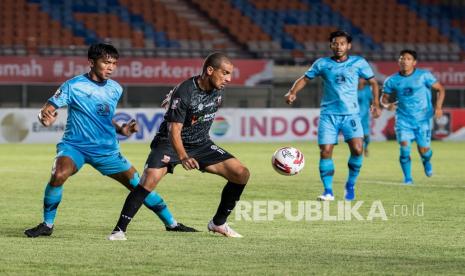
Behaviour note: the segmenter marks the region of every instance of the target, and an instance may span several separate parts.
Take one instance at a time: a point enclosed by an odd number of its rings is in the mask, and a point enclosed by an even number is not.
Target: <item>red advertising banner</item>
[[[443,84],[446,88],[458,88],[465,89],[465,63],[457,62],[418,62],[416,67],[429,70],[435,75],[439,82]],[[378,80],[383,81],[388,77],[393,74],[399,71],[399,65],[395,62],[371,62],[373,69]]]
[[[71,57],[0,57],[0,83],[7,84],[38,83],[60,83],[76,75],[84,73],[89,70],[88,62],[86,58]],[[118,63],[118,67],[112,78],[123,84],[163,84],[172,85],[177,84],[185,79],[200,73],[203,59],[162,59],[140,58],[121,58]],[[253,86],[262,82],[266,82],[272,79],[272,69],[273,65],[272,61],[266,60],[239,60],[233,60],[235,67],[232,80],[233,85]]]

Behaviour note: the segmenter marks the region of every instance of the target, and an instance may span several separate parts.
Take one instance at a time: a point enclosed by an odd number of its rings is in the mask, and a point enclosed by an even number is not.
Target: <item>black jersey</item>
[[[183,123],[183,128],[181,134],[182,141],[184,145],[199,145],[204,143],[210,139],[209,132],[217,111],[221,105],[223,96],[223,90],[219,90],[215,89],[209,92],[201,90],[196,82],[198,76],[189,79],[183,82],[173,89],[167,97],[170,97],[166,112],[164,116],[164,120],[161,124],[156,137],[160,139],[168,139],[168,122],[174,122]]]

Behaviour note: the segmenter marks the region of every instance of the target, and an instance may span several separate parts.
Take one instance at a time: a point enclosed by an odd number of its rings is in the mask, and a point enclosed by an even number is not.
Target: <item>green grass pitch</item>
[[[355,219],[330,221],[323,219],[290,221],[283,215],[276,215],[272,221],[254,221],[236,220],[234,211],[229,221],[235,230],[245,236],[241,239],[230,239],[208,233],[205,226],[214,213],[225,181],[218,176],[193,172],[185,172],[180,166],[163,180],[158,189],[179,222],[198,228],[202,233],[167,233],[160,221],[143,206],[127,230],[128,242],[110,242],[105,239],[114,226],[128,192],[124,188],[87,165],[65,184],[63,199],[59,207],[54,234],[50,237],[26,238],[23,234],[24,229],[41,222],[44,185],[48,180],[54,154],[54,145],[0,145],[0,275],[146,275],[150,274],[177,275],[244,275],[375,274],[465,274],[465,143],[433,143],[433,163],[435,175],[431,178],[425,178],[417,151],[412,153],[414,186],[404,186],[398,161],[398,146],[395,142],[371,143],[371,155],[365,159],[357,186],[357,199],[364,202],[358,211],[365,219],[373,202],[380,201],[387,215],[387,220],[376,218],[372,221]],[[322,190],[318,172],[318,147],[313,143],[263,143],[259,144],[220,144],[237,157],[251,170],[251,179],[242,197],[246,202],[262,201],[291,202],[292,212],[297,213],[298,201],[315,200]],[[289,144],[303,150],[306,160],[306,166],[301,174],[290,177],[281,176],[274,172],[270,164],[271,154],[279,147]],[[348,148],[342,143],[335,148],[334,157],[336,168],[334,188],[337,201],[342,199],[344,182],[347,175]],[[148,154],[148,144],[122,144],[122,152],[140,171]],[[336,210],[337,202],[333,202],[331,212]]]

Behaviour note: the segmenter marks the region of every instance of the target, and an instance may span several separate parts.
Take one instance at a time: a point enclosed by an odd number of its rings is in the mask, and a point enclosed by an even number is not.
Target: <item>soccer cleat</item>
[[[355,200],[355,184],[346,183],[345,188],[345,200],[347,201],[351,201]]]
[[[413,179],[411,178],[405,178],[404,180],[404,184],[407,185],[412,185],[413,183]]]
[[[212,220],[208,223],[208,225],[207,227],[209,231],[223,235],[226,237],[238,238],[242,238],[243,236],[235,231],[226,223],[222,225],[215,225]]]
[[[189,227],[181,223],[178,223],[175,227],[171,228],[165,225],[166,231],[183,232],[201,232],[195,229],[196,228]]]
[[[345,190],[345,200],[347,201],[351,201],[355,200],[355,194],[354,187],[346,187]]]
[[[44,222],[36,226],[36,227],[25,230],[24,233],[26,235],[29,237],[34,238],[40,236],[50,236],[53,232],[53,225],[52,227],[48,227]]]
[[[333,201],[335,199],[333,194],[329,193],[324,193],[316,198],[318,199],[316,200],[321,201]]]
[[[424,170],[425,174],[427,177],[431,177],[433,174],[432,164],[429,162],[427,162],[423,164],[424,166]]]
[[[121,231],[112,231],[112,232],[107,238],[108,240],[115,241],[123,241],[127,240],[125,233],[125,232]]]

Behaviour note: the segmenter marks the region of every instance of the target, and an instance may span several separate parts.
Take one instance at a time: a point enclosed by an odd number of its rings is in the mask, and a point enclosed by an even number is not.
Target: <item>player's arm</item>
[[[437,94],[436,102],[435,107],[435,115],[434,113],[435,118],[438,118],[442,116],[443,114],[442,108],[445,97],[445,88],[438,82],[437,82],[432,85],[432,90],[436,92]]]
[[[397,102],[390,103],[390,94],[384,93],[383,92],[381,99],[381,106],[386,109],[390,111],[394,111],[397,107]]]
[[[373,97],[371,108],[371,111],[374,118],[378,118],[381,114],[381,110],[379,98],[379,87],[378,83],[374,77],[373,77],[368,80],[369,85],[370,83]]]
[[[129,123],[124,123],[120,126],[115,120],[112,120],[112,124],[114,125],[116,132],[117,133],[124,136],[129,137],[134,133],[138,132],[139,128],[137,122],[133,119],[128,122]]]
[[[297,97],[297,93],[302,90],[309,81],[309,79],[304,75],[297,79],[289,90],[284,96],[287,104],[292,104],[295,100]]]
[[[181,132],[183,127],[183,123],[173,122],[169,122],[168,124],[169,136],[170,141],[180,160],[184,169],[189,170],[195,169],[199,169],[199,165],[197,161],[193,158],[188,156],[188,155],[183,145],[182,139],[181,136]]]
[[[58,114],[55,106],[48,102],[41,108],[41,109],[38,114],[38,119],[41,124],[46,127],[51,126],[56,120]]]

